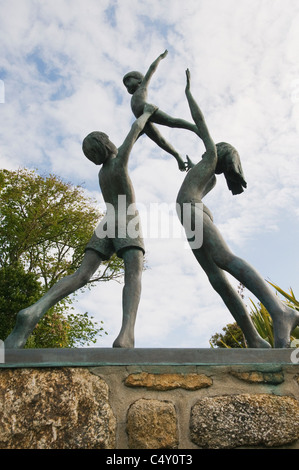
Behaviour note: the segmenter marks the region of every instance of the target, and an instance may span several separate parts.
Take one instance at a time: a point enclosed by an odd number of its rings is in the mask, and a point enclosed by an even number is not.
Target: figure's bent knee
[[[229,267],[231,264],[236,258],[234,254],[228,251],[221,253],[217,252],[213,253],[213,259],[216,264],[219,268],[227,271],[229,268]]]

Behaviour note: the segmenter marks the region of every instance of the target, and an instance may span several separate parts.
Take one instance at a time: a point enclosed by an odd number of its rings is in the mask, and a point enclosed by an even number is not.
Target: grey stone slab
[[[4,351],[4,362],[0,364],[1,368],[26,367],[51,367],[74,366],[128,365],[135,365],[139,364],[148,365],[218,365],[243,364],[295,364],[291,357],[292,349],[203,349],[189,349],[155,348],[149,349],[137,348],[133,349],[111,348],[77,348],[75,349],[12,349]]]

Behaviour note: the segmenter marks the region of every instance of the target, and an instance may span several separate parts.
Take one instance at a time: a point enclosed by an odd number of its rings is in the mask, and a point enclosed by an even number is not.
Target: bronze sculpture
[[[162,111],[158,108],[157,110],[147,123],[142,131],[160,147],[167,152],[174,156],[177,161],[179,169],[184,172],[187,168],[187,164],[169,142],[166,141],[157,128],[154,123],[159,124],[173,128],[177,128],[186,129],[197,133],[197,127],[193,124],[179,118],[173,118]],[[139,71],[132,71],[127,73],[123,78],[123,83],[127,89],[128,93],[132,94],[131,103],[131,107],[135,117],[139,117],[147,101],[148,87],[149,83],[161,60],[165,58],[168,52],[166,49],[150,66],[144,77]]]
[[[202,218],[203,236],[202,246],[192,250],[198,262],[206,273],[212,286],[221,297],[244,333],[249,347],[260,348],[271,347],[257,333],[246,310],[240,297],[231,286],[226,277],[224,271],[229,273],[238,280],[259,299],[269,312],[273,321],[275,348],[282,348],[289,347],[291,333],[299,323],[299,312],[287,306],[280,301],[257,271],[244,260],[234,255],[228,247],[214,223],[210,212],[202,203],[202,199],[216,184],[215,173],[224,173],[230,190],[235,194],[239,194],[246,185],[239,157],[235,149],[228,144],[215,144],[210,134],[203,115],[199,107],[192,96],[190,88],[190,73],[187,68],[186,75],[187,82],[185,91],[192,117],[198,128],[198,133],[204,144],[206,151],[202,157],[201,161],[192,167],[187,174],[177,196],[177,202],[179,209],[185,204],[191,204],[191,221],[196,227],[196,218]],[[181,223],[185,226],[186,221],[181,217],[182,211],[179,212]],[[187,238],[190,234],[190,228],[188,224],[186,232]],[[189,242],[192,248],[192,240],[188,239]]]
[[[5,341],[5,348],[22,348],[35,326],[48,309],[65,297],[86,284],[103,260],[109,259],[115,252],[124,259],[125,273],[125,282],[123,292],[123,318],[120,332],[112,347],[134,348],[134,328],[141,292],[141,276],[143,265],[144,247],[139,218],[136,207],[134,190],[128,171],[128,161],[133,145],[143,132],[162,148],[175,157],[181,171],[189,170],[178,193],[177,200],[178,215],[185,229],[188,241],[195,257],[207,275],[212,286],[220,296],[244,333],[248,346],[252,348],[270,348],[269,344],[259,336],[240,297],[230,284],[225,275],[225,271],[237,279],[260,300],[270,313],[273,321],[275,348],[284,348],[289,346],[291,332],[299,323],[299,313],[283,304],[272,291],[256,270],[245,261],[234,255],[228,247],[214,223],[211,212],[202,202],[202,198],[212,190],[216,183],[215,174],[224,174],[229,189],[234,195],[242,193],[246,185],[238,152],[229,144],[223,142],[215,144],[210,134],[203,115],[192,95],[190,87],[191,77],[189,70],[185,71],[187,80],[185,92],[194,123],[169,116],[154,105],[147,104],[147,90],[149,82],[159,63],[167,54],[167,50],[152,63],[144,77],[138,72],[128,72],[123,80],[128,92],[132,95],[131,106],[136,119],[122,145],[117,149],[105,133],[92,132],[83,141],[83,151],[86,157],[97,165],[102,165],[99,175],[100,187],[107,206],[107,217],[103,219],[86,247],[85,254],[81,265],[75,273],[62,279],[55,285],[36,303],[18,313],[15,328]],[[197,134],[204,144],[206,151],[198,164],[194,165],[189,158],[185,163],[178,153],[160,134],[154,123],[170,127],[187,129]],[[196,227],[203,227],[202,245],[195,247],[193,238]],[[137,234],[131,234],[128,229],[133,220],[138,227]],[[190,207],[190,219],[185,218],[185,214],[183,209],[186,204]],[[120,208],[120,197],[124,197],[124,205]],[[113,231],[109,233],[109,224]]]
[[[15,328],[5,341],[5,348],[22,348],[37,323],[50,308],[65,297],[82,287],[88,282],[103,260],[109,259],[115,251],[124,260],[125,274],[125,281],[123,291],[123,319],[120,333],[113,343],[113,347],[134,347],[134,328],[141,290],[141,276],[143,268],[144,246],[140,231],[132,237],[127,229],[124,236],[118,238],[118,230],[120,221],[118,208],[119,196],[125,196],[125,213],[120,214],[124,221],[125,230],[132,219],[132,215],[128,215],[127,209],[130,208],[130,214],[134,212],[133,217],[138,218],[138,213],[135,206],[135,198],[134,189],[128,171],[128,161],[133,146],[149,118],[156,110],[156,106],[146,105],[143,113],[133,124],[122,145],[118,148],[111,142],[106,134],[99,132],[92,132],[83,140],[83,151],[86,157],[97,165],[102,165],[99,175],[99,181],[103,196],[107,206],[112,208],[111,217],[115,230],[115,237],[111,238],[108,234],[100,238],[94,233],[86,248],[82,264],[76,272],[58,281],[39,301],[18,313]],[[108,222],[105,218],[96,230],[108,233],[104,225]]]

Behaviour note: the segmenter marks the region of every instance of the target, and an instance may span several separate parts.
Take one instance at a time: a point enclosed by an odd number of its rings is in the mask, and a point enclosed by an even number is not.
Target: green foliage
[[[102,326],[97,327],[97,323],[92,321],[94,317],[89,317],[88,313],[80,314],[67,313],[63,307],[60,312],[58,308],[51,308],[38,324],[26,344],[26,348],[67,348],[87,345],[88,346],[96,341],[96,336],[102,336],[102,333],[108,334],[104,330]]]
[[[27,272],[35,272],[42,281],[45,288],[49,288],[62,277],[75,271],[80,265],[86,244],[90,238],[101,216],[94,200],[86,196],[82,187],[66,183],[54,175],[43,177],[33,171],[25,169],[20,169],[16,171],[0,170],[0,266],[22,264]],[[105,265],[110,267],[114,271],[113,263]],[[106,272],[109,278],[110,273]]]
[[[14,265],[8,265],[0,268],[0,339],[4,340],[13,328],[15,321],[15,315],[22,305],[23,309],[38,300],[42,292],[42,288],[34,273],[26,273],[22,265],[18,264]]]
[[[269,284],[273,286],[277,292],[281,294],[286,300],[286,304],[292,308],[297,309],[295,310],[299,311],[299,302],[296,298],[292,289],[291,287],[290,289],[290,293],[288,293],[283,290],[278,286],[275,284],[269,282]]]
[[[236,322],[227,325],[222,329],[223,333],[216,333],[212,336],[210,340],[210,344],[212,348],[216,347],[217,348],[242,348],[246,347],[244,337],[242,332]]]
[[[0,170],[0,322],[0,335],[4,339],[13,327],[17,312],[36,301],[40,296],[60,279],[76,271],[82,260],[85,247],[102,215],[97,209],[95,201],[87,196],[83,188],[64,182],[55,175],[41,176],[34,170],[20,169],[16,171]],[[38,325],[33,334],[29,339],[27,345],[34,347],[72,347],[78,344],[82,345],[94,341],[95,336],[103,329],[96,327],[87,314],[75,316],[70,310],[74,298],[68,298],[52,308]],[[123,263],[115,255],[97,271],[91,281],[90,286],[100,281],[116,280],[123,275]]]
[[[257,305],[250,299],[252,305],[250,314],[254,325],[260,336],[264,339],[274,348],[274,341],[273,328],[272,319],[269,313],[262,303],[258,303]]]

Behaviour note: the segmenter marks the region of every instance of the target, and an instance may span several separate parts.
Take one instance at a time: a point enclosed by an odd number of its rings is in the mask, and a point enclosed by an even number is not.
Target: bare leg
[[[228,272],[238,280],[259,299],[261,303],[265,306],[272,318],[275,343],[275,348],[284,348],[289,346],[291,333],[299,323],[299,312],[286,306],[275,294],[256,270],[248,263],[242,259],[235,256],[230,250],[226,244],[216,226],[206,217],[204,225],[204,242],[206,249],[210,254],[216,264],[222,269]]]
[[[75,273],[64,278],[59,281],[40,299],[34,304],[27,308],[22,310],[18,313],[15,328],[5,341],[5,348],[22,348],[38,322],[51,307],[61,300],[86,284],[99,266],[102,260],[98,254],[92,250],[86,250],[84,258],[80,267]]]
[[[143,252],[139,249],[127,249],[123,254],[125,275],[124,273],[123,303],[123,317],[121,330],[118,336],[113,343],[113,347],[126,348],[134,348],[134,330],[137,312],[139,304],[141,292],[141,279],[143,267]]]
[[[159,109],[151,116],[150,122],[151,122],[169,127],[173,128],[177,128],[189,130],[199,135],[198,132],[198,128],[195,124],[179,118],[175,118],[171,116],[170,116]]]
[[[279,300],[279,299],[256,270],[245,261],[239,258],[235,257],[227,264],[225,269],[237,279],[249,290],[256,296],[269,312],[273,321],[273,327],[275,346],[277,348],[285,348],[290,346],[290,336],[292,332],[299,323],[299,313],[295,310],[287,306]]]
[[[152,140],[161,148],[168,153],[174,156],[175,159],[177,160],[178,166],[181,171],[185,171],[186,169],[186,165],[179,153],[175,150],[173,146],[165,140],[165,139],[160,133],[156,127],[152,123],[148,122],[145,127],[144,131],[148,137]]]
[[[220,296],[243,332],[246,339],[247,343],[250,348],[270,348],[269,343],[262,339],[256,330],[249,315],[245,306],[240,297],[230,284],[224,273],[213,261],[209,254],[205,252],[204,247],[199,249],[193,250],[193,252],[197,260],[206,273],[212,286]]]

